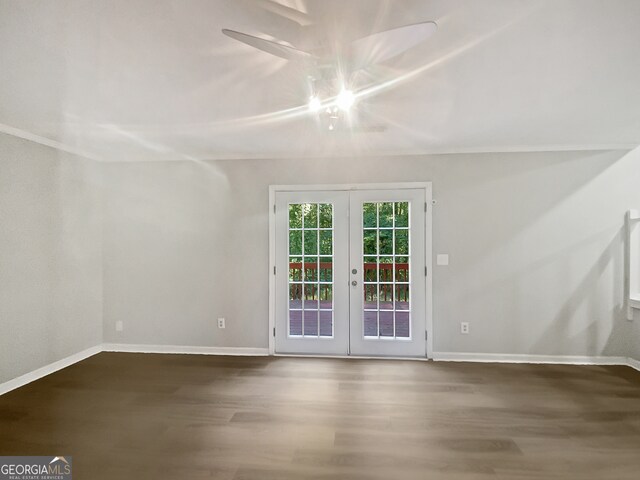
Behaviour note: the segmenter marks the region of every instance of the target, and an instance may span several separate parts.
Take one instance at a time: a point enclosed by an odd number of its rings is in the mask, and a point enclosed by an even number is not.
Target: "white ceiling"
[[[320,32],[337,44],[392,27],[429,20],[437,21],[439,29],[431,39],[384,65],[371,70],[358,85],[372,91],[360,96],[357,106],[362,124],[387,127],[383,132],[329,132],[320,128],[306,109],[305,73],[301,67],[244,45],[221,34],[222,27],[269,35],[297,44],[305,41],[295,24],[259,7],[258,0],[70,0],[28,1],[0,0],[0,130],[39,136],[111,161],[334,155],[601,148],[621,148],[640,144],[640,0],[445,0],[399,1],[353,0],[279,1],[308,11]]]

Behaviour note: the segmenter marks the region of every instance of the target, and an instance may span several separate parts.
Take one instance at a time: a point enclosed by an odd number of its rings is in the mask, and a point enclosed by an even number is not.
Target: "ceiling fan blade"
[[[397,56],[424,41],[436,32],[438,25],[434,22],[430,21],[396,28],[373,34],[355,41],[351,44],[351,56],[354,69],[359,69],[367,66],[385,61]]]
[[[252,3],[265,10],[295,22],[302,26],[306,26],[312,24],[310,16],[306,13],[279,3],[273,0],[252,0]]]
[[[313,59],[315,57],[307,52],[273,41],[228,29],[223,29],[222,32],[229,37],[253,47],[276,56],[289,60],[306,61]]]

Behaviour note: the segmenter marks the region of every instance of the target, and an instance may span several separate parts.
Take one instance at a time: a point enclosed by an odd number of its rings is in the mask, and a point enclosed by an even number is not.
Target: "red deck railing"
[[[381,301],[393,301],[393,287],[390,283],[394,281],[393,275],[394,263],[363,263],[365,287],[365,301],[375,301],[376,285],[367,285],[366,282],[378,282],[377,276],[379,276],[380,288],[379,295]],[[328,282],[332,281],[333,262],[304,262],[304,267],[302,262],[290,262],[290,279],[294,282],[300,281],[304,278],[306,282]],[[302,299],[304,294],[305,300],[331,300],[331,285],[320,285],[318,290],[318,285],[307,285],[303,293],[301,284],[291,284],[290,299]],[[395,285],[396,291],[396,301],[408,301],[409,295],[409,263],[395,263],[395,282],[408,282]]]

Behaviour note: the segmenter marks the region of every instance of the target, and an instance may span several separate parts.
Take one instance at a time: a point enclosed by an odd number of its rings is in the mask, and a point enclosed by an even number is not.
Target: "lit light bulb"
[[[310,97],[308,106],[310,111],[314,112],[318,111],[321,107],[321,101],[316,95]]]
[[[343,89],[338,95],[336,99],[336,103],[339,108],[344,111],[348,111],[355,102],[355,97],[353,93],[349,90]]]

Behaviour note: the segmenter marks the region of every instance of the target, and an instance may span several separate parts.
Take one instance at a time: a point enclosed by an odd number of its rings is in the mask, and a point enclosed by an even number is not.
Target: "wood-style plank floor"
[[[640,373],[627,367],[482,364],[377,360],[201,356],[103,353],[0,397],[0,455],[72,455],[75,479],[190,479],[213,478],[223,480],[359,479],[394,480],[407,479],[542,479],[619,480],[640,478]]]

